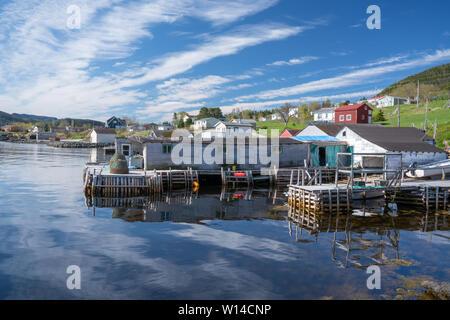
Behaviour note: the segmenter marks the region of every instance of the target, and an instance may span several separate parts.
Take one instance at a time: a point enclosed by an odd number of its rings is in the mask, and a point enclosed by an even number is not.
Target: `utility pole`
[[[420,90],[420,80],[418,80],[417,89],[417,108],[419,108],[419,104]]]
[[[428,105],[428,98],[426,101],[426,107],[425,118],[424,129],[426,132],[427,128],[427,121]]]
[[[398,113],[398,127],[400,127],[400,103],[398,99],[397,115]]]
[[[437,119],[435,119],[434,132],[433,139],[436,140],[437,128]]]

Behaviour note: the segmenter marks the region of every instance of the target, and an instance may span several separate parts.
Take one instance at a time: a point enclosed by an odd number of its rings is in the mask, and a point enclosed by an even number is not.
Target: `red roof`
[[[362,103],[360,104],[348,105],[344,105],[335,110],[335,112],[342,111],[351,111],[356,110],[362,107],[363,106],[368,106],[370,108],[366,103]]]

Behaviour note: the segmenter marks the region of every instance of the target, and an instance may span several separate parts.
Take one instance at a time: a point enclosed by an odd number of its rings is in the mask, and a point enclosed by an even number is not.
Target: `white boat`
[[[406,175],[411,178],[419,178],[436,176],[440,176],[444,173],[445,175],[450,174],[450,159],[449,159],[441,161],[432,163],[426,165],[422,165],[415,168],[410,169],[410,171],[406,172]]]

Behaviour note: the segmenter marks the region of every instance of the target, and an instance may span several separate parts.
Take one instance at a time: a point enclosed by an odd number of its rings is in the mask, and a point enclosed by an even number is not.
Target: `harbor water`
[[[185,191],[162,195],[156,199],[136,198],[124,203],[111,199],[86,199],[83,193],[82,171],[92,152],[87,149],[59,149],[43,145],[0,143],[0,299],[416,299],[422,297],[421,281],[450,282],[450,237],[448,212],[426,212],[421,208],[399,208],[399,212],[383,212],[378,204],[368,206],[364,204],[351,215],[333,216],[291,215],[285,204],[286,199],[280,190],[276,195],[270,190],[223,190],[200,187],[197,192]],[[79,266],[81,289],[68,289],[68,266]],[[368,266],[379,266],[381,283],[380,289],[368,287]]]

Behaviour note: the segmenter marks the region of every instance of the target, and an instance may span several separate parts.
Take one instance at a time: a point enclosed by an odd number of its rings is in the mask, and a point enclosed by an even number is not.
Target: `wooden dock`
[[[288,198],[288,206],[305,208],[313,212],[331,212],[348,211],[352,210],[352,204],[354,199],[364,200],[380,194],[388,201],[404,205],[409,205],[420,206],[427,209],[444,210],[449,210],[450,181],[447,180],[443,181],[413,181],[405,182],[400,185],[394,185],[371,187],[351,188],[345,184],[339,184],[337,188],[334,184],[308,186],[296,185],[289,185]]]
[[[141,196],[146,196],[157,193],[161,194],[166,191],[170,191],[180,189],[193,189],[195,183],[198,183],[198,172],[191,169],[185,170],[175,170],[131,171],[127,174],[112,174],[104,170],[103,166],[87,166],[84,171],[83,181],[84,185],[84,191],[85,195],[93,197],[122,198]]]

